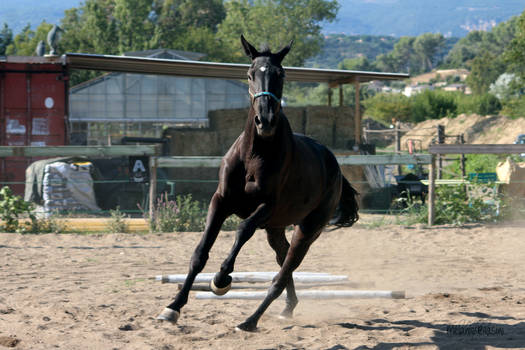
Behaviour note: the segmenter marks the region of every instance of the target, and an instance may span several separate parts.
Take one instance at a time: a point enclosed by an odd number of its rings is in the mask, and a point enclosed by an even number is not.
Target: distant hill
[[[392,50],[399,39],[391,36],[357,35],[330,34],[325,36],[325,40],[324,45],[320,54],[314,57],[309,59],[305,62],[305,66],[310,67],[332,69],[336,69],[339,63],[347,58],[365,57],[372,62],[378,55],[387,53]],[[444,58],[459,39],[457,38],[447,38],[443,49],[437,58],[438,62]]]
[[[310,67],[335,69],[340,62],[347,58],[353,58],[363,56],[373,61],[377,55],[386,53],[392,50],[395,44],[400,39],[389,36],[353,35],[332,34],[334,35],[326,35],[324,45],[321,53],[305,62],[306,66]]]
[[[44,20],[48,23],[55,24],[59,24],[64,15],[64,10],[74,7],[78,7],[82,0],[0,0],[0,24],[3,28],[3,23],[7,23],[12,30],[15,36],[29,23],[34,30]]]
[[[474,29],[489,29],[494,25],[521,13],[525,8],[525,2],[521,0],[442,0],[435,1],[424,0],[338,0],[341,6],[336,23],[325,23],[322,30],[326,33],[336,33],[402,36],[415,36],[428,32],[438,32],[451,37],[461,37]],[[74,7],[78,7],[82,0],[0,0],[0,25],[6,22],[16,35],[29,22],[34,30],[44,20],[49,23],[58,23],[63,16],[64,10]]]
[[[417,36],[426,32],[440,33],[449,37],[462,37],[472,30],[487,30],[499,23],[507,20],[511,17],[521,14],[525,8],[525,2],[521,0],[442,0],[435,1],[424,0],[340,0],[341,7],[339,11],[337,21],[333,23],[328,23],[323,26],[324,33],[337,33],[402,36]]]

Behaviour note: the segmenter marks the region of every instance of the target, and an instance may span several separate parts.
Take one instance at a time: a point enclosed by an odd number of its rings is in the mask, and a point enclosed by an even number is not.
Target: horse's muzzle
[[[276,124],[276,117],[274,116],[270,116],[269,118],[261,117],[260,115],[256,115],[255,118],[255,123],[258,136],[265,137],[270,137],[274,135],[275,134]]]

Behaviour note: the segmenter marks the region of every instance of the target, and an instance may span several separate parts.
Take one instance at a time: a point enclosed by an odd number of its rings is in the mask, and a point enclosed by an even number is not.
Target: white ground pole
[[[348,281],[348,276],[344,275],[333,275],[326,273],[302,272],[294,272],[293,274],[294,282],[303,283],[313,283],[336,282],[343,282]],[[233,282],[246,282],[250,283],[265,282],[271,282],[277,272],[234,272],[229,275],[232,277]],[[174,274],[170,275],[157,275],[155,279],[164,283],[180,283],[184,282],[187,276],[186,274]],[[214,277],[216,273],[201,273],[196,276],[195,283],[209,283]]]
[[[330,299],[373,299],[377,298],[398,299],[405,299],[405,291],[377,291],[355,290],[300,290],[296,292],[298,299],[321,299],[325,300]],[[231,291],[224,295],[218,296],[211,292],[197,292],[195,295],[196,299],[229,299],[260,300],[265,298],[268,292],[231,292]],[[280,297],[282,299],[286,297],[286,292],[283,292]]]

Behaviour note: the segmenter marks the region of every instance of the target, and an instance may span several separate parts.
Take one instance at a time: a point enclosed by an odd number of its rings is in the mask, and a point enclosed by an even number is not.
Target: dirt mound
[[[511,119],[505,116],[482,116],[474,114],[462,114],[455,118],[445,118],[433,120],[427,120],[416,125],[401,138],[401,149],[406,151],[409,140],[413,140],[419,148],[420,143],[423,150],[426,150],[431,142],[437,138],[437,125],[445,125],[445,134],[453,137],[447,137],[446,143],[457,143],[454,136],[463,134],[466,143],[475,144],[509,144],[513,143],[518,135],[525,133],[525,118]]]

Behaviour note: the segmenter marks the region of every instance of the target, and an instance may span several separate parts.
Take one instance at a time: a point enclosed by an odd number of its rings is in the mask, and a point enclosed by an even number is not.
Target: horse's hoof
[[[165,308],[159,315],[156,319],[161,322],[165,322],[163,321],[169,322],[173,324],[176,324],[180,315],[180,312],[173,310],[169,308]]]
[[[257,329],[256,324],[255,324],[251,322],[244,322],[236,326],[235,330],[238,331],[254,332],[258,330]]]
[[[231,288],[231,282],[226,286],[221,288],[216,286],[213,279],[210,282],[210,288],[214,294],[220,296],[226,294]]]
[[[285,309],[279,316],[280,319],[292,319],[293,317],[293,311],[290,311]]]

